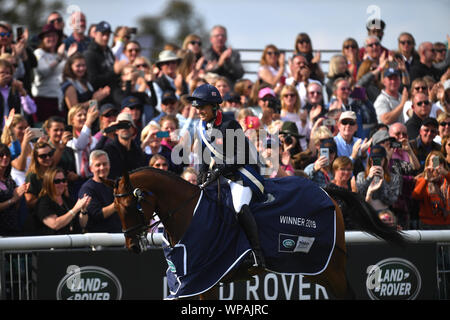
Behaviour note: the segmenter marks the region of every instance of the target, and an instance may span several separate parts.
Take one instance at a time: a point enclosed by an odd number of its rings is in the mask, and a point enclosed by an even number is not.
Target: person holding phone
[[[390,171],[388,165],[387,154],[385,148],[380,145],[373,145],[370,150],[370,155],[367,161],[366,170],[358,173],[356,180],[356,186],[358,193],[362,195],[377,212],[386,212],[397,200],[401,192],[402,184],[402,178],[400,175]],[[381,180],[381,184],[378,188],[378,186]]]
[[[450,173],[445,159],[442,153],[438,151],[431,151],[427,157],[425,163],[425,167],[422,173],[417,176],[415,187],[412,194],[413,199],[419,201],[419,209],[420,229],[429,230],[435,230],[450,229],[450,204],[449,200],[450,190]]]
[[[13,79],[14,69],[13,65],[8,61],[4,59],[0,59],[0,119],[2,124],[1,126],[2,130],[5,124],[4,117],[8,116],[10,111],[14,109],[16,114],[23,114],[31,115],[35,113],[37,108],[35,103],[24,88],[23,84],[21,81]]]
[[[320,145],[319,154],[317,160],[313,163],[309,164],[304,170],[304,171],[312,181],[316,182],[320,187],[325,187],[332,181],[334,177],[332,169],[332,164],[337,155],[337,147],[335,141],[331,138],[321,140]]]

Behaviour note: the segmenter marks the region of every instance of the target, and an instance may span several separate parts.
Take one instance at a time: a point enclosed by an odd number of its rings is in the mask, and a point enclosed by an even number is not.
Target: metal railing
[[[248,78],[253,81],[256,80],[257,75],[261,57],[263,49],[253,49],[241,48],[236,50],[241,54],[241,61],[244,67],[245,73],[244,78]],[[317,50],[313,50],[321,53],[321,59],[320,64],[322,69],[325,74],[327,74],[329,62],[331,57],[336,54],[340,54],[342,50],[334,49],[321,49]],[[279,49],[280,51],[284,51],[286,54],[286,64],[288,59],[292,57],[294,51],[291,49]]]
[[[13,300],[28,300],[36,298],[36,280],[34,276],[36,268],[33,264],[32,254],[41,250],[87,248],[91,250],[99,250],[103,247],[124,247],[125,243],[123,234],[93,233],[95,234],[82,234],[51,236],[20,237],[0,238],[0,299]],[[411,230],[404,232],[404,236],[412,243],[435,243],[437,252],[437,270],[436,274],[438,286],[438,298],[444,300],[450,299],[450,230],[433,231]],[[357,231],[347,231],[345,235],[347,243],[362,244],[379,243],[384,241],[365,233]],[[159,233],[147,235],[150,246],[159,247],[163,244],[163,236]]]

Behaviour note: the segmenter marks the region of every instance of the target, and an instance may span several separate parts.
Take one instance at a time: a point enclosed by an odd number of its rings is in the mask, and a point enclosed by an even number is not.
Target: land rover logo
[[[57,300],[120,300],[122,296],[122,287],[117,277],[108,270],[97,266],[87,266],[75,269],[68,267],[67,273],[59,283],[57,290]]]
[[[420,292],[421,286],[421,277],[419,272],[413,264],[407,260],[399,258],[389,258],[379,262],[375,265],[368,267],[367,272],[368,274],[366,282],[367,293],[372,300],[414,300]]]
[[[295,241],[291,239],[286,239],[282,242],[283,244],[283,246],[289,249],[295,246]]]

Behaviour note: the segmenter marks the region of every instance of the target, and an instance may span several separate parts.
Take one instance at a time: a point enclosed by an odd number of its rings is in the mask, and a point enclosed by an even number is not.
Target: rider
[[[200,121],[197,130],[197,134],[202,140],[201,156],[211,153],[211,159],[202,159],[199,172],[199,179],[203,188],[222,176],[226,178],[229,183],[237,219],[248,239],[255,255],[256,263],[251,269],[265,269],[264,258],[261,251],[256,222],[250,210],[249,205],[253,195],[259,200],[264,199],[264,181],[259,172],[256,150],[251,150],[252,146],[246,138],[242,128],[236,120],[224,120],[219,105],[223,101],[217,88],[209,84],[205,84],[198,87],[188,99],[199,111]],[[233,143],[232,148],[228,148],[227,141]]]

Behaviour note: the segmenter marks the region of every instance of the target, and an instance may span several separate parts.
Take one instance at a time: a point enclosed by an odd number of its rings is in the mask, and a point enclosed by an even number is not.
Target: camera
[[[402,144],[398,141],[391,141],[390,143],[390,147],[393,148],[398,148],[396,149],[402,148]]]
[[[284,139],[284,140],[287,145],[291,145],[293,143],[293,139],[291,135],[286,135]]]

